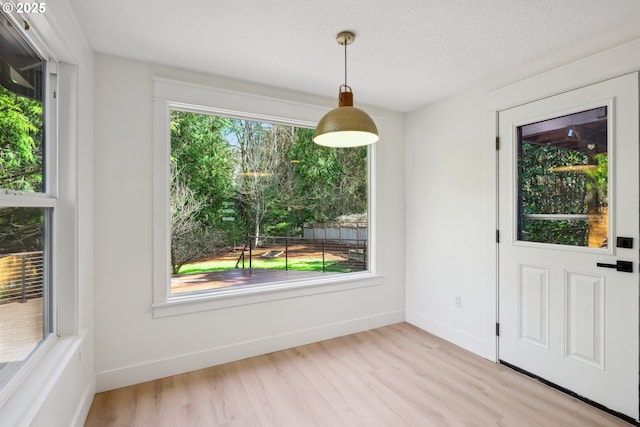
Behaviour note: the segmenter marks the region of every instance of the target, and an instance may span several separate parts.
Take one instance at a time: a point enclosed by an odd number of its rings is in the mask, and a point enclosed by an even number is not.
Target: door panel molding
[[[565,271],[565,324],[566,328],[565,337],[566,356],[580,362],[597,368],[605,371],[604,356],[604,336],[605,308],[604,304],[605,292],[605,277],[601,276],[571,271]]]
[[[549,349],[549,268],[519,263],[518,268],[519,272],[518,277],[518,300],[519,336],[521,340],[528,343],[545,349]]]

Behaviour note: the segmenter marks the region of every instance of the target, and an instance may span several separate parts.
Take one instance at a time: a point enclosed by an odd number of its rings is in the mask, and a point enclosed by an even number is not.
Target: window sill
[[[338,292],[382,284],[382,276],[368,272],[361,273],[350,273],[348,278],[336,279],[336,276],[309,279],[256,284],[233,288],[226,288],[173,295],[168,298],[166,302],[152,305],[153,318],[160,318],[198,312],[266,302],[332,292]]]
[[[0,407],[7,410],[8,419],[3,419],[7,424],[0,423],[4,425],[30,425],[51,394],[58,381],[65,375],[65,371],[74,360],[81,364],[81,359],[78,359],[79,349],[86,337],[86,330],[77,335],[59,336],[51,334],[40,346],[37,350],[33,352],[19,374],[13,377],[10,384],[0,394]],[[73,375],[77,375],[75,369]]]

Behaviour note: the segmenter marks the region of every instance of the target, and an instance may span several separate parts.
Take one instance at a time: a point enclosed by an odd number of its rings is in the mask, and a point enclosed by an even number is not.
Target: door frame
[[[487,283],[494,283],[488,289],[484,322],[486,349],[485,357],[498,363],[497,338],[494,332],[498,318],[498,244],[495,237],[498,226],[498,153],[495,148],[498,135],[498,120],[500,111],[505,110],[555,95],[628,74],[637,73],[640,68],[640,39],[595,54],[568,64],[555,64],[561,66],[521,80],[515,83],[499,87],[488,91],[482,101],[484,125],[482,139],[485,148],[484,169],[484,180],[487,191],[483,226],[485,230],[485,249],[487,264]]]
[[[605,67],[619,59],[620,50],[611,50],[598,55],[543,73],[531,78],[489,92],[485,106],[485,125],[486,163],[485,182],[493,187],[486,204],[490,210],[486,216],[487,240],[486,248],[491,263],[489,279],[495,284],[492,294],[488,296],[489,300],[486,326],[490,332],[496,327],[496,333],[487,338],[494,349],[493,360],[498,364],[499,354],[497,333],[499,306],[499,278],[498,207],[499,193],[498,152],[499,116],[500,112],[529,103],[625,75],[633,74],[640,80],[640,63],[628,72],[613,73]],[[640,55],[640,40],[631,46],[637,55]],[[593,74],[587,75],[584,70],[592,70]],[[640,349],[637,350],[640,358]]]

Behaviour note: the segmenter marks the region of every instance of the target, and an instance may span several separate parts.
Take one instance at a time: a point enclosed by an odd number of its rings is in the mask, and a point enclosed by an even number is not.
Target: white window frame
[[[50,209],[44,250],[45,273],[43,279],[43,323],[49,326],[50,332],[18,366],[12,376],[0,389],[0,407],[4,404],[18,387],[25,381],[29,374],[47,354],[59,337],[58,312],[58,244],[59,226],[58,191],[59,187],[58,176],[58,105],[56,97],[58,90],[58,62],[36,31],[26,32],[22,30],[22,18],[13,14],[4,14],[37,54],[46,61],[43,102],[45,116],[44,162],[43,191],[35,193],[0,189],[0,207],[18,207]]]
[[[172,294],[170,286],[170,225],[169,202],[170,110],[177,110],[310,128],[314,128],[320,117],[328,111],[325,107],[183,82],[162,78],[153,78],[153,289],[152,308],[154,318],[304,296],[329,292],[347,291],[351,289],[382,284],[382,278],[376,273],[375,218],[375,145],[368,148],[368,249],[369,256],[368,271],[299,280],[274,282],[238,287]],[[379,128],[383,127],[380,118],[376,118]]]

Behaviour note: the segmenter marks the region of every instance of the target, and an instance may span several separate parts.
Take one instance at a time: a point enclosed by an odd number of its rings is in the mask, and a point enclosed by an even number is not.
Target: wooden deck
[[[0,383],[4,379],[15,366],[26,358],[43,338],[43,298],[36,298],[27,301],[26,303],[12,303],[0,305]]]
[[[171,293],[179,293],[210,289],[248,285],[263,283],[307,279],[315,277],[326,277],[330,275],[345,274],[341,273],[286,270],[268,269],[254,269],[239,269],[216,272],[201,273],[178,275],[172,276],[171,283]]]

